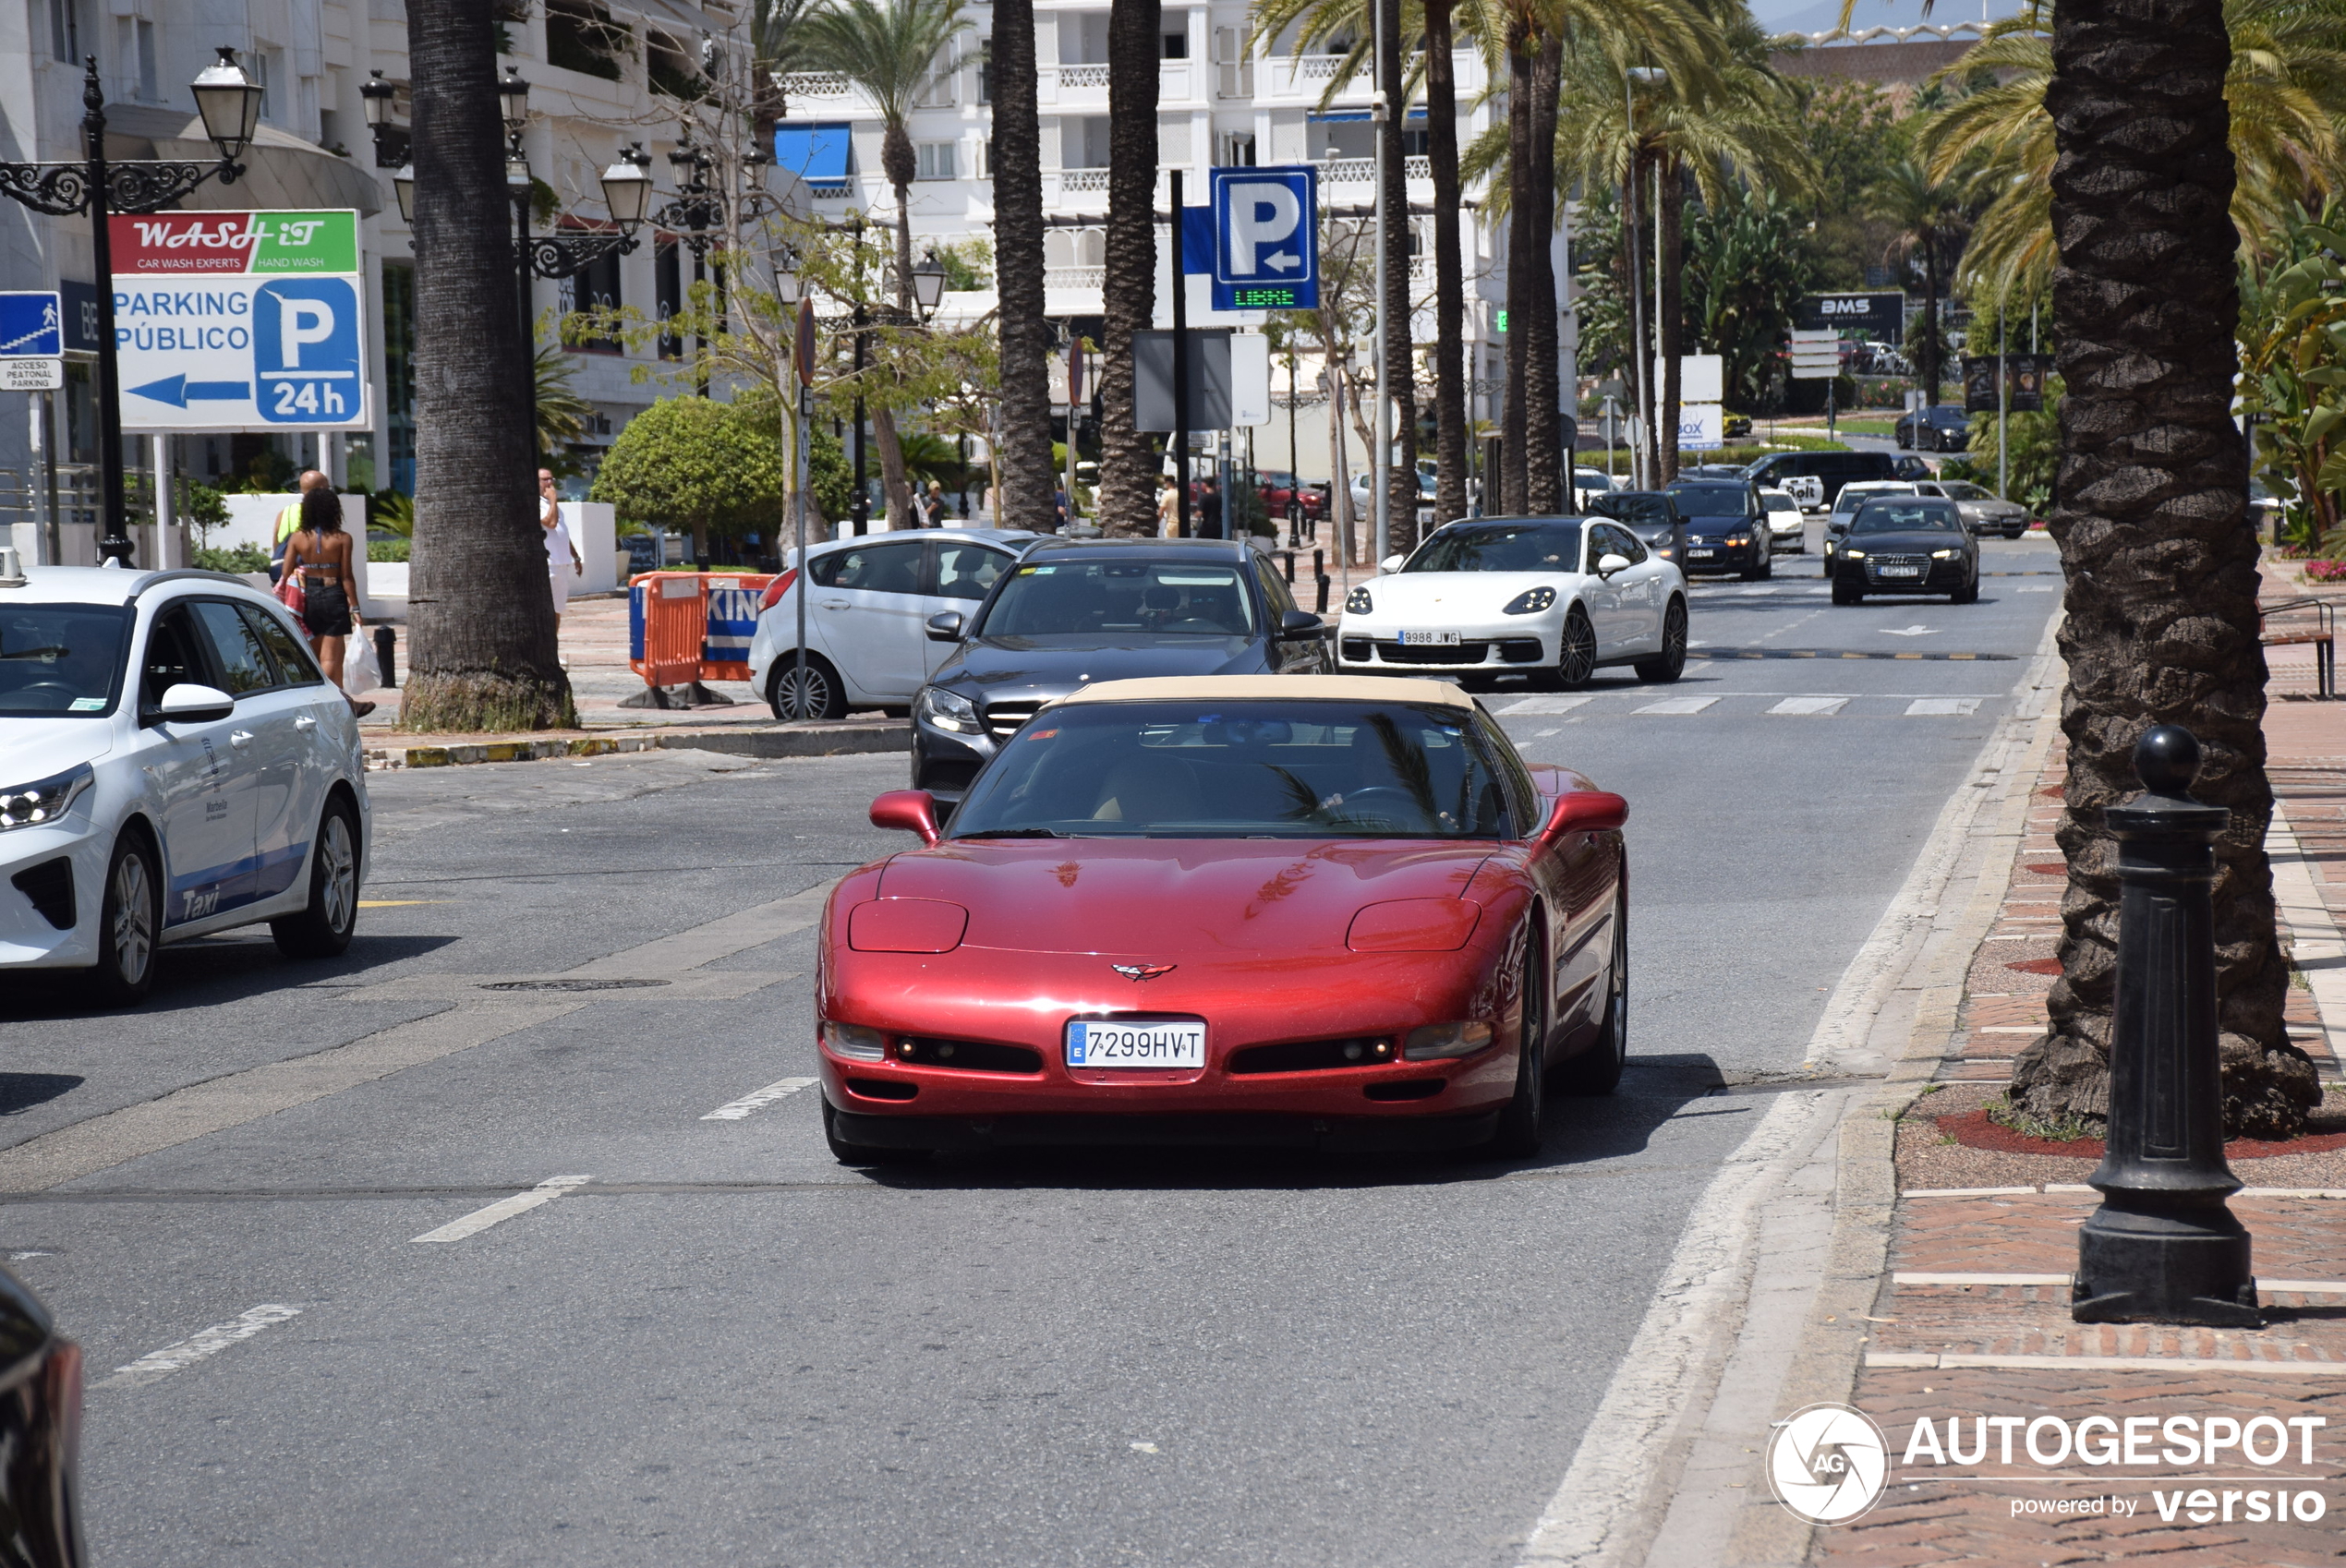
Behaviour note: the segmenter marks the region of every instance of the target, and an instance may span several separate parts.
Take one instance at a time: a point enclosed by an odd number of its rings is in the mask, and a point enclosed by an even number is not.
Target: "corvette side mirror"
[[[961,615],[956,612],[946,611],[930,616],[925,623],[925,633],[929,641],[941,643],[953,643],[961,640],[963,621]]]
[[[1576,831],[1598,832],[1618,830],[1626,825],[1629,805],[1624,797],[1608,791],[1575,790],[1559,797],[1540,837],[1552,842]]]
[[[873,826],[913,831],[922,837],[925,846],[934,846],[940,838],[934,797],[926,790],[903,790],[886,792],[874,799],[869,809],[869,819]]]

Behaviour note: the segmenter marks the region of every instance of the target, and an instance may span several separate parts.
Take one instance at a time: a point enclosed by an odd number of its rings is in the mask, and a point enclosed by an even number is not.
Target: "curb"
[[[903,721],[742,730],[665,731],[624,735],[365,747],[363,759],[369,772],[600,756],[668,749],[694,749],[756,758],[780,758],[904,752],[911,750],[910,725]]]

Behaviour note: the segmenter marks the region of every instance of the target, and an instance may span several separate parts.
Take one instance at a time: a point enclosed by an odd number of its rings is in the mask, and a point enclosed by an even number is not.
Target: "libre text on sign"
[[[370,425],[365,362],[364,288],[359,268],[356,213],[346,211],[171,213],[112,217],[115,329],[125,428],[135,429],[264,430],[364,428]]]

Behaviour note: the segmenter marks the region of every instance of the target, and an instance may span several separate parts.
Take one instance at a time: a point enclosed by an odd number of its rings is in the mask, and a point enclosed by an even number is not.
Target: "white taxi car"
[[[266,921],[289,957],[329,957],[346,949],[354,930],[370,824],[358,731],[351,706],[320,670],[285,608],[238,578],[207,572],[17,566],[14,551],[0,550],[0,970],[89,969],[103,1001],[134,1003],[151,988],[159,946]]]
[[[1578,689],[1601,666],[1629,664],[1645,681],[1675,681],[1686,663],[1688,621],[1687,582],[1676,566],[1648,549],[1626,525],[1604,517],[1485,517],[1451,523],[1431,534],[1408,558],[1388,558],[1383,574],[1351,588],[1336,633],[1341,673],[1393,673],[1397,669],[1469,680],[1520,675],[1537,689]]]

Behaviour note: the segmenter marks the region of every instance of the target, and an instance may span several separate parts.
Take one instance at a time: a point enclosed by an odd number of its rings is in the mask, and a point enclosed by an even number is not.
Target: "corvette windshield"
[[[127,607],[51,603],[0,607],[0,716],[101,717],[113,711],[124,659],[124,646],[133,613]]]
[[[1481,734],[1461,710],[1379,704],[1249,701],[1075,704],[1045,711],[1015,736],[978,778],[952,821],[951,838],[1492,838],[1513,837],[1506,799]]]
[[[989,637],[1072,635],[1248,636],[1253,633],[1253,611],[1236,566],[1208,561],[1122,560],[1105,561],[1062,561],[1018,566],[988,610],[978,634]]]
[[[1492,522],[1445,527],[1428,540],[1402,568],[1405,573],[1439,572],[1574,572],[1579,567],[1580,519],[1543,519],[1510,522]]]

